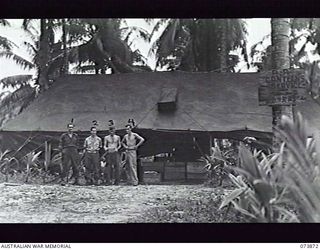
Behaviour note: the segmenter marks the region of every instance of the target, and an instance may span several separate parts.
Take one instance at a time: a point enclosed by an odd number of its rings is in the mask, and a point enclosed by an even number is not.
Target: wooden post
[[[213,146],[212,136],[210,133],[209,142],[209,148],[210,146],[209,151],[210,156],[212,153],[211,151]]]
[[[187,162],[185,162],[185,181],[189,180],[188,179],[187,165]]]
[[[163,162],[162,166],[161,177],[160,175],[161,179],[161,181],[162,183],[165,179],[165,162]]]

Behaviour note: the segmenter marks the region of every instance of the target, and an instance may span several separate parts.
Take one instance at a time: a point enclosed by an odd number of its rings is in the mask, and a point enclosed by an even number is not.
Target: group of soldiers
[[[107,184],[119,185],[120,181],[120,169],[121,167],[120,150],[123,146],[126,156],[126,171],[127,181],[129,185],[138,185],[137,166],[137,148],[146,140],[138,134],[131,131],[133,127],[130,123],[126,125],[126,133],[122,140],[121,140],[120,136],[116,135],[116,130],[113,124],[109,125],[109,135],[105,136],[103,141],[97,134],[97,126],[92,126],[90,130],[91,135],[85,139],[83,147],[79,147],[79,138],[77,134],[73,132],[74,126],[73,122],[67,125],[68,131],[60,136],[60,140],[59,147],[62,153],[62,158],[61,185],[67,185],[70,168],[72,168],[74,180],[73,185],[79,185],[79,167],[82,160],[84,161],[85,169],[85,177],[87,185],[99,185],[99,180],[101,180],[101,175],[107,176]],[[101,159],[105,161],[107,171],[101,171]],[[100,156],[100,149],[104,148],[105,152],[101,158]],[[82,151],[82,157],[80,157],[78,150]]]

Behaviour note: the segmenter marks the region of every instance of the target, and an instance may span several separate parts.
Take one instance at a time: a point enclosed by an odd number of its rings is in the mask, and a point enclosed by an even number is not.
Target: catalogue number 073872
[[[312,243],[302,243],[304,244],[300,244],[300,248],[306,248],[313,249],[318,248],[318,244]]]

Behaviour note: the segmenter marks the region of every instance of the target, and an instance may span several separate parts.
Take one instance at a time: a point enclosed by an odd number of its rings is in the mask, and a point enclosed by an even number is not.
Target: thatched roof
[[[138,123],[138,127],[144,129],[175,130],[214,131],[224,131],[247,130],[266,132],[271,132],[271,108],[258,105],[258,73],[252,73],[239,74],[233,73],[196,73],[174,72],[153,72],[151,73],[135,73],[104,75],[70,75],[60,79],[47,91],[42,94],[18,116],[4,125],[3,131],[64,131],[68,122],[74,117],[76,128],[83,131],[90,129],[93,119],[100,123],[99,129],[106,129],[109,120],[113,119],[117,128],[123,128],[130,117]],[[158,112],[157,105],[163,88],[177,88],[177,94],[176,111],[169,113]]]

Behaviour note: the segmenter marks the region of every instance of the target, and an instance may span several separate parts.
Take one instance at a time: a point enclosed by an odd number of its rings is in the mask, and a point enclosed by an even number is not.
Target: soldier
[[[139,146],[146,140],[136,133],[132,133],[132,125],[128,124],[126,127],[127,134],[123,137],[122,144],[125,149],[126,149],[127,161],[127,177],[129,184],[134,185],[134,186],[138,185],[137,168],[137,153],[136,151]],[[139,140],[138,144],[137,140]]]
[[[106,152],[107,156],[108,168],[109,166],[111,180],[114,179],[114,185],[118,185],[120,181],[120,159],[119,150],[121,147],[121,143],[120,136],[116,135],[115,132],[115,128],[112,124],[109,128],[110,135],[104,137],[104,148]]]
[[[101,138],[97,136],[97,128],[95,127],[91,127],[90,132],[91,130],[91,135],[85,139],[84,144],[84,159],[86,170],[86,178],[87,184],[91,185],[92,184],[98,185],[100,172],[100,160],[99,151],[102,147],[102,142]]]
[[[75,180],[72,184],[74,185],[78,185],[79,173],[78,167],[80,162],[80,158],[78,152],[78,144],[79,146],[78,135],[72,131],[74,127],[73,123],[69,123],[67,126],[68,130],[68,132],[62,134],[60,138],[59,147],[62,153],[62,162],[61,181],[61,185],[65,185],[67,183],[68,179],[68,175],[70,168],[69,162],[71,162],[72,169]]]

